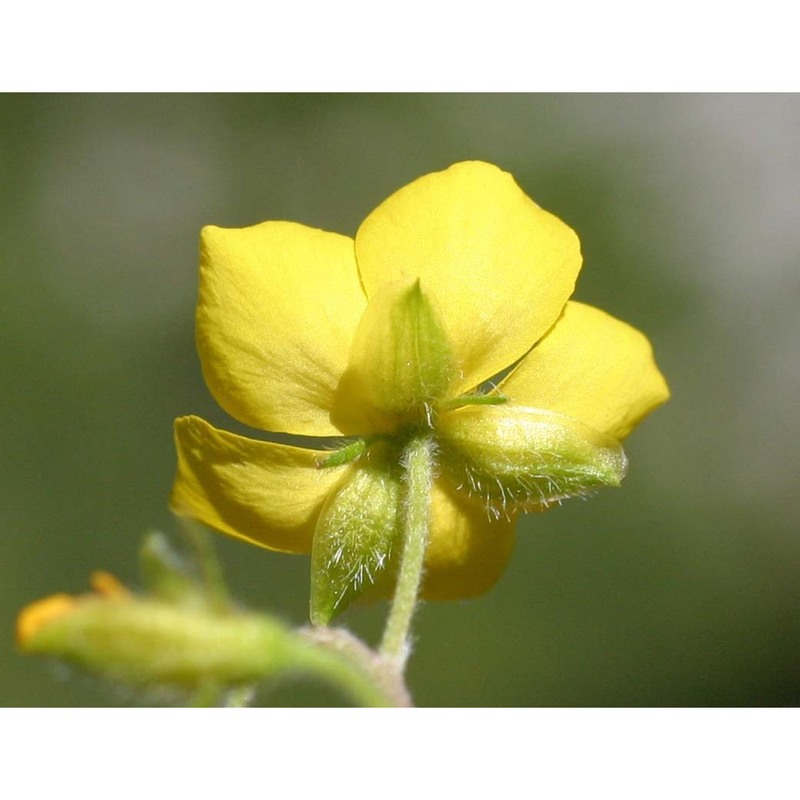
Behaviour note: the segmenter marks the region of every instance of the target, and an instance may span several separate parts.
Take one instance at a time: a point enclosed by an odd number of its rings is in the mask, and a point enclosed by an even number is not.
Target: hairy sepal
[[[366,595],[379,592],[392,580],[395,555],[401,542],[399,504],[402,500],[400,479],[380,460],[368,457],[353,466],[338,489],[327,501],[320,515],[315,532],[311,560],[311,583],[310,618],[314,625],[326,625],[336,615],[342,612],[356,600]]]
[[[583,495],[603,486],[618,486],[626,473],[627,459],[618,441],[585,425],[576,419],[545,410],[513,406],[491,407],[464,407],[441,415],[437,429],[441,462],[457,489],[484,503],[490,516],[507,518],[519,511],[541,511],[570,497]]]

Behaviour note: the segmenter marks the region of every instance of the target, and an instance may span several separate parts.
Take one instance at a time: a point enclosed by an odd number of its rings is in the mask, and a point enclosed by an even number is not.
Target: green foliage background
[[[522,521],[510,569],[490,595],[463,603],[422,607],[409,680],[420,706],[705,706],[796,705],[800,697],[800,534],[798,530],[800,277],[800,97],[776,95],[407,95],[7,95],[0,97],[0,626],[0,704],[8,706],[106,705],[151,702],[14,653],[13,619],[20,605],[57,590],[82,591],[93,568],[105,568],[134,584],[139,537],[148,528],[176,529],[165,506],[173,472],[172,419],[194,412],[223,427],[234,427],[204,388],[193,344],[197,235],[203,223],[241,226],[268,219],[289,219],[353,235],[362,217],[394,189],[427,172],[467,158],[487,159],[509,170],[537,202],[569,223],[581,237],[586,262],[576,294],[646,331],[673,392],[673,400],[644,423],[626,443],[632,469],[622,488]],[[218,537],[229,580],[240,600],[302,624],[307,608],[308,559],[264,552]],[[288,683],[261,693],[261,703],[326,705],[339,699],[318,688]],[[352,611],[341,621],[374,641],[385,607]]]

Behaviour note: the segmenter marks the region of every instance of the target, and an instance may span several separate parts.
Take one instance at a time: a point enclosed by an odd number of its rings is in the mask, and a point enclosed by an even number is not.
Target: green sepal
[[[599,487],[619,485],[626,471],[627,459],[618,441],[570,417],[545,410],[514,406],[495,407],[466,407],[440,416],[437,429],[441,462],[456,489],[482,501],[490,514],[496,517],[509,517],[516,512],[543,510],[570,497],[583,495]]]
[[[425,292],[418,279],[387,284],[372,296],[354,335],[348,365],[337,389],[332,418],[344,430],[350,430],[354,420],[369,419],[373,430],[392,430],[398,421],[411,422],[424,421],[429,418],[431,405],[446,394],[457,372],[447,335],[433,301]]]
[[[401,488],[400,479],[380,460],[372,458],[353,466],[338,490],[328,499],[320,514],[314,537],[311,560],[310,620],[316,625],[327,625],[333,617],[346,609],[357,599],[377,593],[390,582],[394,571],[395,553],[400,543],[399,511]]]
[[[442,411],[446,411],[451,410],[465,406],[476,406],[487,405],[492,406],[505,404],[509,401],[507,397],[499,393],[488,394],[478,393],[473,393],[458,396],[446,399],[438,404],[437,410]]]
[[[203,589],[192,575],[185,561],[170,544],[168,539],[162,532],[152,531],[146,534],[139,551],[139,565],[141,578],[145,589],[156,598],[175,604],[204,607],[209,605]]]
[[[324,468],[343,465],[351,462],[359,458],[366,450],[368,446],[367,439],[359,438],[336,450],[332,451],[330,455],[318,460],[318,467]]]

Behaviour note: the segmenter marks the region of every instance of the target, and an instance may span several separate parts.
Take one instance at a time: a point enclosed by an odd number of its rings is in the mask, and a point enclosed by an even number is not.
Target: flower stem
[[[359,705],[367,707],[407,707],[411,705],[411,700],[401,676],[393,669],[386,669],[381,657],[346,630],[322,626],[298,630],[299,638],[309,646],[293,651],[292,667],[295,672],[304,672],[328,683],[349,697]]]
[[[404,541],[396,588],[380,648],[380,653],[384,658],[393,660],[398,670],[402,672],[410,650],[409,635],[411,621],[414,613],[423,572],[424,556],[428,541],[430,524],[430,500],[433,477],[433,442],[429,436],[420,436],[410,440],[403,455],[405,492]]]

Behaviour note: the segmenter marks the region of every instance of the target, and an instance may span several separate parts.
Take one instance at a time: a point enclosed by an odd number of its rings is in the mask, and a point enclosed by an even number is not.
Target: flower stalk
[[[416,606],[423,574],[424,557],[430,530],[430,501],[433,482],[433,440],[429,434],[410,439],[403,455],[405,497],[404,501],[403,546],[396,587],[380,648],[381,655],[394,661],[397,668],[402,672],[410,651],[409,631]]]

